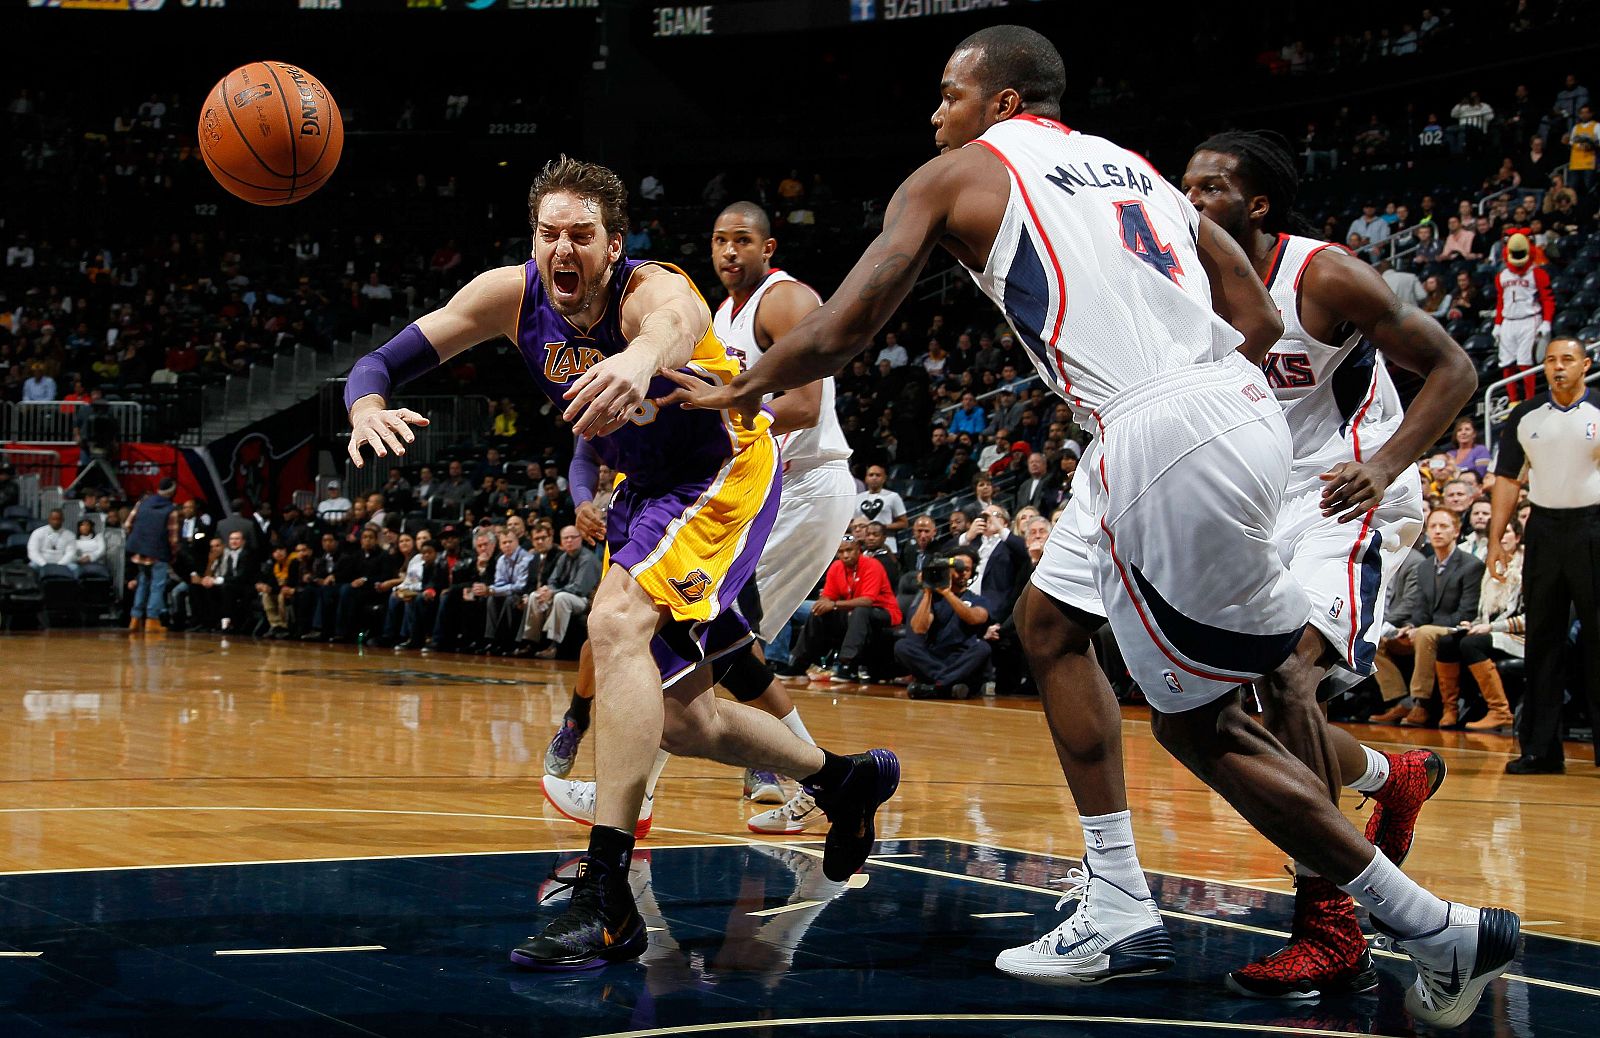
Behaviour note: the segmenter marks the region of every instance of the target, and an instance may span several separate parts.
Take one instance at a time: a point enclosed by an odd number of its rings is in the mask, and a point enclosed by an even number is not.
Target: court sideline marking
[[[998,1022],[1124,1025],[1308,1036],[1312,1038],[1374,1038],[1370,1033],[1340,1031],[1279,1025],[1110,1016],[1052,1014],[887,1014],[730,1021],[607,1033],[592,1038],[653,1038],[661,1036],[728,1031],[753,1031],[777,1027],[885,1023]]]

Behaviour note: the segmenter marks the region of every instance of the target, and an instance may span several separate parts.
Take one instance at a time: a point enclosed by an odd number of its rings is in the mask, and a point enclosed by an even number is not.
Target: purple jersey
[[[756,430],[746,430],[724,412],[684,409],[676,405],[659,409],[652,398],[668,395],[678,387],[659,375],[652,379],[645,399],[620,429],[591,441],[600,457],[642,491],[670,487],[703,479],[764,434],[771,416],[758,422]],[[612,268],[609,304],[596,322],[584,331],[550,306],[534,260],[525,264],[525,291],[518,319],[517,346],[528,368],[543,391],[559,409],[570,405],[562,396],[583,373],[604,358],[620,353],[628,346],[620,327],[621,302],[636,271],[652,261],[622,259]],[[680,370],[725,384],[741,372],[737,356],[723,346],[709,326],[686,366]],[[655,264],[680,275],[693,284],[680,269],[667,263]]]

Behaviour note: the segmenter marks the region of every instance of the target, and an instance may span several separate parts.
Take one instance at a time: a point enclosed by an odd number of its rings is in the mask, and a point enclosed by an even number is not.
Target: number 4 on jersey
[[[1149,219],[1143,203],[1137,200],[1116,202],[1121,235],[1124,246],[1136,256],[1163,275],[1176,282],[1184,272],[1174,250],[1160,241]]]

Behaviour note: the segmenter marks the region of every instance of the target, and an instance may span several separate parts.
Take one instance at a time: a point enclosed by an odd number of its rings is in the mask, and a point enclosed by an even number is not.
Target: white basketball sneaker
[[[1171,969],[1175,962],[1174,949],[1153,899],[1138,899],[1086,869],[1071,869],[1067,875],[1072,886],[1056,905],[1058,911],[1075,899],[1078,907],[1066,920],[1031,944],[1003,951],[997,956],[996,965],[1003,972],[1025,978],[1072,985],[1094,985],[1118,977],[1151,974]]]
[[[760,803],[782,804],[785,800],[780,778],[773,771],[746,768],[744,772],[743,785],[743,795],[746,799]]]
[[[1446,924],[1433,932],[1402,938],[1374,919],[1374,928],[1392,938],[1394,947],[1408,954],[1418,969],[1417,979],[1407,993],[1405,1005],[1415,1020],[1440,1028],[1456,1028],[1465,1022],[1476,1008],[1487,985],[1510,965],[1516,953],[1520,932],[1520,918],[1509,910],[1494,908],[1474,908],[1450,902]]]
[[[812,826],[826,820],[826,816],[807,792],[801,787],[790,800],[778,807],[757,814],[748,819],[747,826],[750,831],[767,834],[791,835],[803,832]]]
[[[546,774],[542,779],[542,788],[545,798],[562,816],[586,826],[594,825],[596,788],[594,782],[559,779]],[[634,830],[635,839],[645,838],[649,833],[653,816],[653,793],[646,797],[640,809],[638,820]]]

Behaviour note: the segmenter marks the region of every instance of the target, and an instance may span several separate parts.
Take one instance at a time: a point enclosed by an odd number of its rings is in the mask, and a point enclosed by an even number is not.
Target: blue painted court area
[[[1302,1005],[1249,1001],[1225,993],[1222,972],[1277,947],[1291,911],[1288,896],[1214,883],[1154,877],[1181,961],[1169,975],[1090,988],[1056,988],[1011,980],[991,966],[997,950],[1032,938],[1059,920],[1051,887],[1070,862],[944,840],[880,841],[878,858],[842,893],[822,882],[819,859],[801,844],[667,848],[641,854],[634,879],[652,936],[644,961],[577,976],[531,975],[508,964],[505,953],[552,913],[538,908],[543,879],[572,856],[536,853],[23,874],[0,879],[0,1035],[138,1035],[185,1036],[332,1035],[428,1036],[761,1033],[783,1036],[998,1035],[1412,1034],[1401,1004],[1409,963],[1380,955],[1384,984],[1372,995]],[[1600,1018],[1600,946],[1531,936],[1509,979],[1496,982],[1462,1035],[1593,1036]]]

